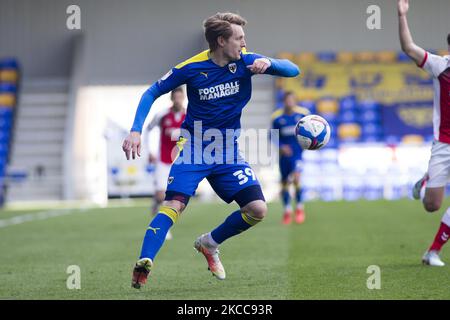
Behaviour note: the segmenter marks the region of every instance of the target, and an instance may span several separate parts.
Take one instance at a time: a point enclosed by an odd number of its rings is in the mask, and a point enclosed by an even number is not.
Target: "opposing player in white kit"
[[[433,112],[433,121],[434,139],[431,151],[431,156],[428,167],[428,172],[415,185],[413,189],[413,197],[416,199],[422,199],[425,210],[429,212],[433,212],[440,209],[445,193],[445,188],[450,178],[450,64],[448,55],[443,57],[429,53],[415,44],[410,33],[406,15],[409,9],[409,0],[398,0],[399,31],[402,50],[421,68],[428,72],[433,78],[434,93]],[[448,239],[450,234],[450,208],[448,208],[442,218],[440,227],[431,246],[426,252],[422,258],[422,262],[427,265],[436,266],[445,266],[439,256],[439,252]],[[447,37],[447,42],[450,52],[450,33]]]
[[[155,215],[158,213],[158,209],[164,200],[167,182],[174,155],[173,153],[179,133],[180,127],[185,118],[185,112],[184,105],[185,95],[182,88],[178,87],[171,92],[171,100],[173,104],[170,108],[163,111],[155,115],[155,116],[149,124],[147,128],[147,137],[154,128],[159,127],[160,129],[160,137],[159,156],[150,153],[149,157],[149,162],[155,165],[155,195],[152,207],[152,214]],[[166,236],[166,239],[171,239],[172,237],[170,229]],[[178,133],[173,131],[178,130]]]

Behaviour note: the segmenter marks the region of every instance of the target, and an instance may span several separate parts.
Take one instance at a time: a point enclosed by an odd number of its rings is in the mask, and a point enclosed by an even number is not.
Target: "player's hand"
[[[290,156],[292,155],[292,151],[290,147],[287,145],[283,145],[281,146],[280,147],[280,152],[282,156]]]
[[[399,16],[407,15],[406,14],[409,9],[409,0],[398,0],[398,12]]]
[[[271,66],[271,62],[269,59],[265,58],[257,58],[259,59],[255,59],[252,65],[247,66],[248,69],[253,73],[258,74],[262,74]]]
[[[122,148],[125,153],[127,160],[131,159],[130,158],[130,152],[133,160],[134,159],[136,158],[136,153],[140,158],[141,152],[141,134],[138,132],[133,131],[126,137],[123,143]]]
[[[155,156],[156,155],[150,154],[149,157],[149,163],[152,164],[156,163],[156,159],[157,160]]]

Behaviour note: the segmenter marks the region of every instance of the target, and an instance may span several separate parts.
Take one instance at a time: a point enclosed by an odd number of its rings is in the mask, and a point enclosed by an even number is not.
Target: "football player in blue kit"
[[[195,192],[200,181],[206,178],[218,196],[228,203],[235,201],[240,208],[229,215],[224,222],[211,231],[200,236],[194,242],[194,248],[205,256],[209,269],[216,278],[223,280],[226,276],[224,268],[219,258],[218,246],[226,240],[246,230],[260,222],[266,214],[267,208],[260,184],[248,163],[240,157],[237,141],[239,134],[241,112],[251,97],[251,77],[256,74],[267,74],[285,77],[296,77],[299,73],[299,68],[290,61],[270,58],[254,53],[247,52],[243,27],[247,22],[237,14],[229,13],[217,13],[204,21],[205,37],[209,45],[209,50],[204,51],[177,65],[148,89],[143,95],[138,106],[132,128],[122,147],[128,160],[140,155],[142,126],[155,99],[181,85],[186,84],[188,100],[187,114],[182,126],[182,133],[178,143],[178,156],[172,165],[168,180],[165,200],[158,213],[150,223],[144,237],[140,256],[134,267],[131,286],[138,288],[145,284],[154,264],[154,259],[164,242],[166,234],[186,207],[190,198]],[[212,130],[222,134],[228,138],[231,134],[232,140],[223,138],[224,143],[214,150],[214,159],[204,156],[212,141],[205,136]]]
[[[290,224],[292,221],[292,212],[290,189],[290,185],[293,184],[295,189],[295,199],[296,203],[295,216],[295,222],[300,224],[304,222],[305,218],[305,214],[302,199],[302,189],[300,183],[300,176],[302,168],[302,149],[296,137],[295,130],[296,125],[301,118],[310,114],[309,110],[303,107],[297,105],[296,97],[293,92],[289,91],[284,94],[283,101],[285,106],[272,114],[272,129],[279,129],[279,150],[280,154],[279,161],[279,168],[281,176],[281,192],[284,209],[283,219],[282,220],[283,224]]]

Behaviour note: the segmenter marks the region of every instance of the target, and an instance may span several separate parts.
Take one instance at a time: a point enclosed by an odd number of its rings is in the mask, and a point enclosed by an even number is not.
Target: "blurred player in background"
[[[185,97],[183,88],[179,87],[171,91],[171,96],[172,106],[169,108],[155,115],[155,116],[149,124],[147,128],[147,137],[155,127],[160,127],[160,136],[159,155],[155,155],[150,152],[149,157],[149,162],[155,165],[155,195],[151,211],[154,216],[158,213],[158,209],[164,200],[166,187],[171,165],[173,161],[173,152],[176,147],[176,142],[179,137],[180,127],[185,118],[185,112],[184,105]],[[170,230],[166,233],[166,241],[172,238]]]
[[[413,189],[413,197],[416,199],[422,199],[424,207],[428,212],[433,212],[439,210],[442,204],[445,193],[445,189],[450,177],[450,67],[449,56],[442,57],[430,53],[415,44],[410,33],[407,21],[407,13],[409,9],[409,0],[398,0],[399,32],[402,50],[420,67],[430,74],[433,78],[434,94],[433,115],[434,140],[432,145],[431,154],[428,167],[428,171],[415,185]],[[450,236],[450,208],[447,209],[442,218],[440,227],[431,246],[426,252],[422,258],[422,262],[427,265],[436,266],[445,266],[439,256],[439,252]],[[447,37],[447,42],[450,52],[450,33]]]
[[[236,202],[240,208],[229,215],[224,222],[211,231],[200,236],[194,242],[195,249],[204,255],[209,269],[216,278],[225,280],[225,270],[219,258],[219,245],[228,239],[241,233],[262,221],[266,214],[267,208],[260,184],[249,164],[243,160],[240,154],[237,141],[239,134],[242,110],[250,99],[252,86],[251,79],[254,74],[268,74],[286,77],[296,77],[299,73],[299,68],[290,61],[270,58],[246,51],[245,35],[243,29],[246,21],[235,13],[218,13],[205,20],[204,25],[205,36],[210,48],[202,52],[174,67],[144,93],[138,106],[133,126],[122,147],[127,159],[140,155],[142,126],[153,102],[160,96],[183,84],[187,85],[188,104],[186,118],[181,126],[186,137],[181,137],[178,143],[180,150],[178,159],[187,159],[180,163],[176,162],[172,165],[168,181],[165,200],[158,213],[151,222],[145,235],[140,256],[133,269],[132,286],[138,288],[145,284],[152,268],[154,259],[164,242],[166,234],[186,207],[201,181],[206,178],[216,193],[227,203]],[[216,152],[212,164],[204,158],[204,152],[211,142],[201,138],[205,132],[210,129],[221,134],[224,142]],[[231,144],[228,143],[230,131],[235,132],[231,136]],[[199,144],[197,141],[198,129],[201,135]],[[200,147],[200,159],[195,155]]]
[[[283,100],[285,106],[272,114],[272,129],[279,129],[279,150],[280,154],[279,163],[279,168],[281,176],[281,192],[284,211],[282,222],[284,224],[291,224],[293,209],[292,211],[290,187],[293,183],[295,190],[295,200],[296,204],[295,215],[295,222],[300,224],[304,222],[305,218],[304,206],[302,200],[302,189],[300,183],[300,178],[302,167],[302,149],[296,137],[295,130],[296,125],[300,119],[310,113],[308,109],[298,106],[295,94],[289,91],[285,93]]]

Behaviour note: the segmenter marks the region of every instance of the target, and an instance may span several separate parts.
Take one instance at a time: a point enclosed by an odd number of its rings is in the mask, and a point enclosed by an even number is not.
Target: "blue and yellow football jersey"
[[[186,84],[187,90],[188,104],[186,117],[182,127],[192,133],[195,121],[202,121],[202,132],[213,127],[224,132],[225,129],[239,129],[242,110],[251,98],[251,78],[254,74],[246,67],[252,65],[255,59],[266,58],[270,60],[272,64],[265,72],[267,74],[285,76],[296,76],[299,72],[298,67],[287,60],[272,59],[255,53],[250,53],[243,49],[241,53],[241,59],[233,61],[222,67],[214,63],[209,56],[209,50],[204,51],[177,65],[150,87],[148,97],[144,95],[138,108],[133,126],[131,130],[141,132],[143,123],[151,105],[155,99],[181,85]]]
[[[193,133],[194,121],[202,121],[202,127],[203,131],[211,128],[224,129],[236,129],[240,128],[240,118],[242,110],[250,99],[251,95],[251,78],[252,74],[246,65],[251,65],[256,58],[261,58],[262,56],[255,54],[241,53],[241,59],[230,63],[222,67],[218,66],[209,58],[207,50],[180,64],[171,70],[168,74],[158,81],[157,86],[161,93],[167,92],[184,83],[187,83],[187,89],[188,105],[186,119],[181,127]]]

